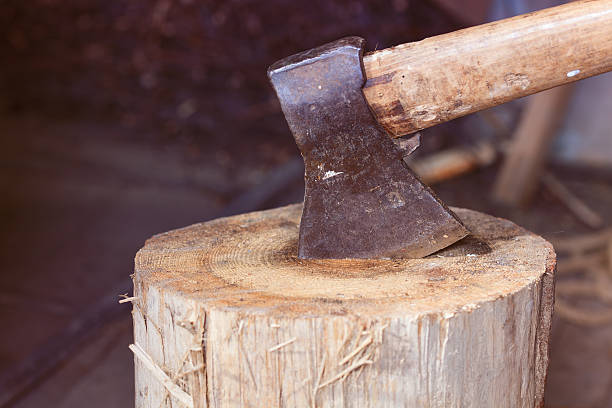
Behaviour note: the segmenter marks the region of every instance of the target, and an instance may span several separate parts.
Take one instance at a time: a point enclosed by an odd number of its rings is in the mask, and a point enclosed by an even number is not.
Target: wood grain
[[[472,211],[453,209],[473,232],[473,236],[428,258],[404,260],[300,260],[295,256],[301,205],[215,220],[154,236],[139,252],[135,260],[134,343],[143,351],[136,360],[136,407],[176,406],[184,395],[167,382],[169,378],[191,398],[185,405],[197,407],[346,407],[353,406],[384,407],[396,406],[427,407],[531,407],[542,406],[553,298],[554,253],[551,244],[509,222]]]
[[[363,57],[367,81],[364,88],[365,97],[381,124],[395,137],[399,136],[550,88],[612,70],[612,0],[583,0],[529,14],[474,27],[371,53]]]

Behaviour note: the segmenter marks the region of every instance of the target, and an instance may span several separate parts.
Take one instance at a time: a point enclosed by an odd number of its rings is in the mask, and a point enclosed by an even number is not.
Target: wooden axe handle
[[[363,57],[367,81],[364,88],[365,97],[379,121],[393,136],[397,137],[550,88],[612,70],[612,0],[583,0],[544,10],[425,39],[370,53]]]

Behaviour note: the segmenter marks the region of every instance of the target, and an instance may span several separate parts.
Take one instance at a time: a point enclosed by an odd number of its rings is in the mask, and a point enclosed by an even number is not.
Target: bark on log
[[[548,357],[548,343],[553,302],[555,255],[550,243],[509,222],[469,210],[453,209],[472,231],[473,235],[434,255],[423,259],[358,260],[301,260],[296,257],[297,236],[301,205],[219,219],[154,236],[136,255],[134,282],[135,290],[134,309],[136,392],[136,407],[182,406],[205,407],[395,407],[542,407]]]

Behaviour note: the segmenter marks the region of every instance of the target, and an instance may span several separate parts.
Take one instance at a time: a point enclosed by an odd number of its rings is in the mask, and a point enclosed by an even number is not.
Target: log
[[[550,243],[510,222],[469,210],[453,209],[474,234],[454,245],[424,259],[355,260],[301,260],[296,257],[300,205],[224,218],[156,235],[136,255],[133,301],[136,407],[390,407],[542,407],[548,359],[548,347],[553,303],[555,255]]]
[[[553,87],[612,70],[612,0],[583,0],[511,18],[477,26],[374,52],[364,56],[364,66],[367,79],[364,89],[365,97],[379,121],[393,136],[397,137]]]

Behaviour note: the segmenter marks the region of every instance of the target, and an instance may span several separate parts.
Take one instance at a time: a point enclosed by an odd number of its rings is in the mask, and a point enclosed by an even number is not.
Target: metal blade
[[[352,258],[423,257],[447,246],[470,234],[465,226],[403,162],[403,153],[379,125],[370,110],[361,90],[365,80],[362,68],[363,38],[349,37],[282,60],[270,67],[268,74],[280,100],[283,111],[305,162],[305,197],[300,229],[298,256],[302,258]]]

